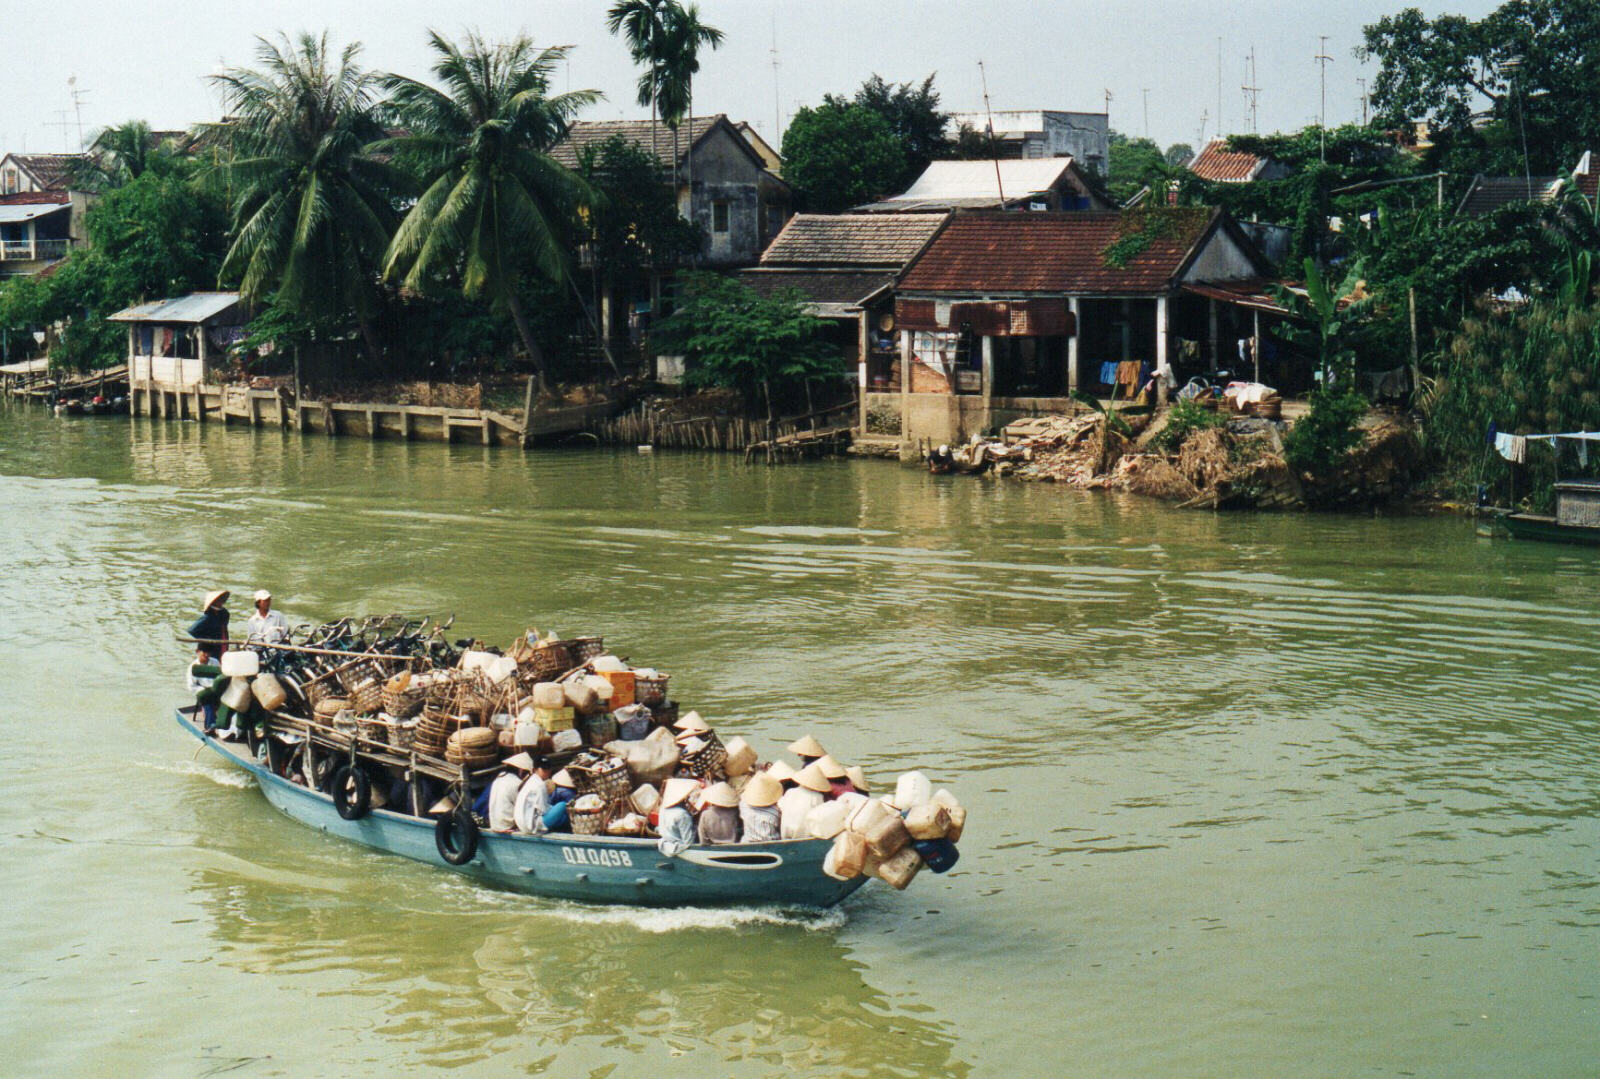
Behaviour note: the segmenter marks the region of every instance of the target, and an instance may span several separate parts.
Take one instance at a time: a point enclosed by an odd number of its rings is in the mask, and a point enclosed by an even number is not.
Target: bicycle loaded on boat
[[[655,905],[719,903],[825,906],[837,903],[873,877],[903,890],[924,866],[938,874],[955,865],[967,810],[915,770],[899,777],[892,792],[875,798],[863,769],[843,766],[809,733],[787,747],[797,761],[763,760],[746,738],[722,735],[695,710],[681,714],[664,671],[633,666],[607,651],[600,636],[559,639],[530,629],[505,650],[444,638],[449,624],[389,617],[303,627],[270,644],[198,640],[203,661],[190,670],[198,704],[178,711],[178,722],[229,761],[255,775],[270,803],[299,821],[378,849],[449,868],[497,886],[531,894]],[[229,648],[214,666],[204,662],[205,649]],[[214,736],[213,724],[239,740]]]

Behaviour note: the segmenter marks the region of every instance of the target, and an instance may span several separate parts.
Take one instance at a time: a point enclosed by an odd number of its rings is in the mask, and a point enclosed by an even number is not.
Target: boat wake
[[[196,760],[177,764],[166,762],[138,761],[133,762],[136,766],[173,775],[188,776],[196,776],[207,779],[221,786],[237,789],[245,789],[254,785],[254,779],[248,773],[224,766],[220,767]]]

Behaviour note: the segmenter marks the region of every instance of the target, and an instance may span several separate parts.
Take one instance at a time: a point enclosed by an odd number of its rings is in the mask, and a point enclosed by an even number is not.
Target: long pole
[[[1005,210],[1005,200],[1003,183],[996,144],[989,94],[987,89],[986,74],[983,61],[979,59],[978,63],[985,107],[991,152],[993,159],[997,183],[997,189],[999,200],[999,208]]]
[[[1326,65],[1332,61],[1332,57],[1326,54],[1326,43],[1328,36],[1321,34],[1319,51],[1314,60],[1319,64],[1320,76],[1319,135],[1320,141],[1320,157],[1322,162],[1326,163]]]

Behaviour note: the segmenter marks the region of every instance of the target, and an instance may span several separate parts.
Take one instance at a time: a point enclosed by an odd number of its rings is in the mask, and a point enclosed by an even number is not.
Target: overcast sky
[[[933,71],[947,111],[982,108],[979,60],[984,61],[992,106],[1102,111],[1108,89],[1112,127],[1166,144],[1218,133],[1249,129],[1244,58],[1255,48],[1259,130],[1291,130],[1318,119],[1320,35],[1326,34],[1328,123],[1360,119],[1360,77],[1373,74],[1352,56],[1364,25],[1414,2],[1431,15],[1448,10],[1479,17],[1498,5],[1494,0],[1461,0],[1448,4],[1400,0],[989,0],[980,3],[949,0],[700,0],[703,19],[727,33],[722,50],[703,58],[694,111],[748,119],[768,136],[801,105],[816,103],[825,92],[849,92],[874,71],[893,81],[918,80]],[[584,115],[598,120],[649,115],[633,103],[633,71],[623,45],[604,31],[605,0],[262,0],[250,4],[233,0],[78,0],[74,3],[0,0],[0,151],[77,149],[78,131],[68,79],[76,75],[84,131],[138,117],[158,128],[180,128],[217,115],[220,107],[205,77],[223,66],[252,64],[255,35],[327,29],[333,42],[362,41],[368,67],[426,76],[425,29],[454,34],[470,26],[492,38],[526,31],[539,43],[577,46],[557,88],[598,88],[607,99]]]

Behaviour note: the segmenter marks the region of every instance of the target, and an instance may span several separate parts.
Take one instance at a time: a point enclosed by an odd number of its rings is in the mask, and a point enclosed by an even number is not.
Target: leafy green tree
[[[172,145],[157,138],[145,121],[135,120],[104,128],[97,132],[85,154],[72,162],[70,168],[74,185],[90,191],[103,191],[121,186],[151,171],[169,172],[178,169],[183,160]]]
[[[1413,6],[1365,27],[1362,57],[1379,62],[1371,97],[1381,123],[1390,127],[1425,120],[1436,128],[1466,134],[1481,126],[1477,118],[1484,112],[1502,135],[1477,144],[1495,151],[1492,166],[1480,157],[1478,167],[1467,172],[1522,172],[1521,141],[1525,130],[1528,150],[1526,166],[1536,175],[1570,171],[1583,151],[1600,145],[1600,100],[1594,89],[1600,82],[1600,5],[1590,0],[1510,0],[1479,20],[1451,13],[1431,19]]]
[[[692,385],[729,387],[740,391],[748,404],[762,398],[769,423],[774,419],[775,400],[809,380],[838,377],[847,370],[844,357],[821,337],[824,321],[806,312],[804,298],[794,292],[765,298],[734,279],[704,272],[685,276],[682,302],[656,333],[664,348],[680,350],[687,358],[686,380]]]
[[[644,270],[672,267],[700,252],[704,240],[701,228],[681,217],[671,189],[660,183],[657,163],[647,150],[617,135],[596,146],[586,147],[580,155],[578,173],[598,194],[587,216],[586,239],[595,268],[611,284],[642,277]]]
[[[243,295],[254,300],[270,294],[304,317],[321,319],[343,314],[354,319],[374,365],[381,353],[372,326],[380,268],[398,216],[395,206],[409,186],[406,176],[389,162],[370,156],[365,149],[384,134],[374,110],[377,79],[358,65],[359,44],[332,54],[326,37],[304,34],[294,41],[258,39],[257,69],[230,68],[211,78],[221,91],[230,120],[212,128],[230,153],[217,166],[235,194],[234,238],[222,268],[223,278],[239,280]]]
[[[656,144],[655,122],[661,102],[662,85],[665,80],[662,57],[674,0],[617,0],[607,12],[607,28],[612,35],[621,34],[629,50],[631,59],[643,68],[638,78],[636,100],[639,105],[651,107],[652,133],[652,153],[660,157]]]
[[[782,140],[785,179],[792,185],[799,208],[813,212],[834,213],[895,193],[907,167],[904,148],[882,116],[863,106],[826,101],[817,107],[802,107],[791,120]]]
[[[1325,274],[1314,259],[1307,257],[1302,264],[1304,279],[1302,291],[1276,285],[1276,299],[1291,313],[1292,319],[1282,330],[1314,356],[1325,383],[1331,380],[1343,388],[1354,383],[1356,359],[1355,339],[1358,326],[1367,318],[1372,307],[1372,298],[1366,289],[1363,269],[1359,264],[1343,266],[1341,279],[1335,281]]]
[[[952,156],[952,140],[945,134],[950,115],[940,110],[940,96],[934,86],[934,73],[918,84],[907,82],[892,85],[874,73],[849,99],[829,94],[824,97],[825,102],[839,106],[856,105],[867,109],[882,117],[891,132],[900,143],[905,159],[904,167],[891,186],[896,192],[905,190],[921,175],[931,161]]]
[[[432,71],[444,89],[394,74],[384,78],[395,115],[410,134],[382,142],[378,148],[397,152],[422,175],[425,188],[397,230],[384,263],[385,276],[421,293],[448,286],[471,299],[482,297],[510,315],[543,389],[548,387],[546,363],[520,296],[524,279],[531,274],[556,282],[567,276],[568,252],[580,211],[594,200],[590,185],[548,156],[550,148],[566,134],[571,116],[600,96],[589,90],[550,95],[550,73],[567,57],[567,47],[537,48],[526,36],[493,45],[470,33],[463,48],[432,32],[429,45],[437,57]]]
[[[1168,146],[1164,154],[1166,164],[1173,167],[1180,167],[1185,166],[1195,157],[1195,151],[1193,146],[1187,143],[1179,142]]]
[[[1109,139],[1108,190],[1117,203],[1125,203],[1148,184],[1158,181],[1166,175],[1166,159],[1159,145],[1147,138],[1130,138],[1118,132],[1112,132]]]
[[[692,113],[693,76],[700,70],[699,52],[702,47],[717,49],[723,41],[723,32],[700,21],[698,5],[673,3],[665,9],[665,31],[658,40],[658,67],[657,94],[662,118],[674,135],[674,162],[678,159],[678,129]]]

